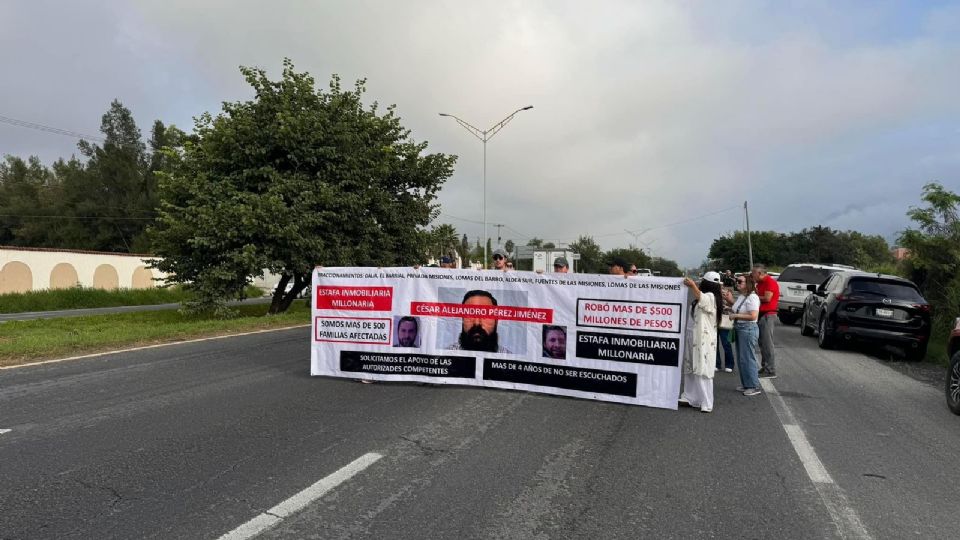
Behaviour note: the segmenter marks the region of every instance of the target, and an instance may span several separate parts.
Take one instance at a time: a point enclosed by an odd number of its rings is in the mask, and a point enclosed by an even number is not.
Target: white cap
[[[719,273],[714,271],[707,271],[703,276],[703,280],[717,283],[721,283],[722,281],[721,277]]]

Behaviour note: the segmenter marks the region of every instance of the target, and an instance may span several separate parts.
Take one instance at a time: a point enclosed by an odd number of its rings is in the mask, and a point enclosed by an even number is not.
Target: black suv
[[[948,342],[948,355],[949,363],[946,384],[946,393],[947,403],[950,409],[956,414],[960,415],[960,318],[956,318]]]
[[[858,340],[899,345],[910,360],[922,360],[926,354],[931,329],[930,306],[913,283],[906,279],[895,276],[852,271],[844,271],[833,274],[820,285],[809,285],[808,289],[812,292],[805,300],[800,322],[801,334],[810,336],[816,332],[821,349],[832,348],[837,342]]]

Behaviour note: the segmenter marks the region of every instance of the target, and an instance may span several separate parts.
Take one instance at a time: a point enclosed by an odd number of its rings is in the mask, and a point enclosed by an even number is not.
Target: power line
[[[479,224],[483,226],[484,222],[475,220],[468,219],[460,217],[444,212],[440,212],[440,215],[446,216],[446,217],[470,223]]]
[[[700,220],[705,218],[735,210],[740,208],[739,204],[730,207],[697,216],[674,222],[656,226],[641,229],[644,233],[685,224]],[[597,235],[583,235],[594,239],[611,237],[632,234],[625,231],[608,233]],[[484,224],[480,221],[467,219],[444,212],[440,212],[441,215],[454,219],[470,223],[479,224]],[[535,237],[526,235],[514,228],[508,225],[503,226],[519,236],[519,239],[530,239]],[[574,242],[561,242],[569,245]]]
[[[22,120],[0,115],[0,123],[5,123],[11,125],[60,135],[102,142],[106,142],[105,138],[98,136],[92,136],[73,131]]]

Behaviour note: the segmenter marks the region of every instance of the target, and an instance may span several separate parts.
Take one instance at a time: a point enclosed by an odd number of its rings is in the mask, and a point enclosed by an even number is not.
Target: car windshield
[[[806,284],[819,284],[823,282],[832,274],[836,272],[836,270],[806,266],[789,266],[779,275],[778,282],[786,282]]]
[[[848,287],[850,295],[866,294],[877,296],[881,296],[892,299],[926,303],[924,299],[916,289],[909,284],[897,282],[872,279],[855,279],[850,282]]]

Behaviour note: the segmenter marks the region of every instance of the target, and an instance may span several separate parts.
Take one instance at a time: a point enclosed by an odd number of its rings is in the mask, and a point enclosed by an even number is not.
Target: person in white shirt
[[[689,278],[684,278],[684,283],[692,292],[694,301],[691,307],[692,319],[687,321],[683,363],[683,383],[684,389],[678,401],[700,408],[701,412],[710,413],[713,408],[713,382],[717,345],[717,329],[720,322],[722,310],[722,288],[720,275],[715,271],[705,273],[699,285]]]
[[[757,322],[759,314],[760,300],[755,291],[755,285],[752,277],[748,274],[736,277],[736,286],[741,296],[733,304],[730,316],[734,323],[734,330],[736,334],[737,362],[741,383],[739,388],[745,396],[753,396],[761,394],[757,364],[757,352],[759,336],[759,328]]]

